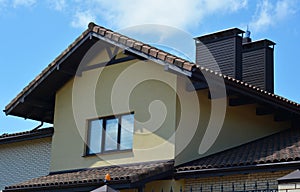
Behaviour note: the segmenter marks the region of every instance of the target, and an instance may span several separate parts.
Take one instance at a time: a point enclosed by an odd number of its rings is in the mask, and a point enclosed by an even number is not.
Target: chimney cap
[[[238,28],[231,28],[229,29],[228,29],[220,31],[213,33],[211,33],[204,35],[194,38],[195,40],[204,41],[209,40],[213,40],[219,38],[231,36],[235,36],[246,32]]]
[[[276,43],[270,40],[266,39],[262,39],[260,40],[259,40],[247,43],[248,44],[243,44],[243,48],[247,48],[246,49],[251,48],[258,47],[256,48],[263,47],[269,47],[274,48],[274,45],[276,45]]]

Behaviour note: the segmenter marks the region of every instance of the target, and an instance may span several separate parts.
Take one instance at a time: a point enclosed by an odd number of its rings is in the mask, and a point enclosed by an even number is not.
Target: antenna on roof
[[[249,28],[247,24],[247,28],[245,33],[245,37],[243,39],[243,44],[246,44],[251,42],[251,37],[250,39],[251,31],[250,33]]]
[[[245,36],[246,38],[250,38],[251,32],[249,30],[248,24],[247,27]]]

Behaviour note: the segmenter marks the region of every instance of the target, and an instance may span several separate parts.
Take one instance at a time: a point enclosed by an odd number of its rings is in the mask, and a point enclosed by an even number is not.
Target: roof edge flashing
[[[238,28],[232,28],[230,29],[224,30],[213,33],[211,33],[194,38],[195,40],[202,41],[208,41],[217,39],[221,38],[237,36],[246,32]]]

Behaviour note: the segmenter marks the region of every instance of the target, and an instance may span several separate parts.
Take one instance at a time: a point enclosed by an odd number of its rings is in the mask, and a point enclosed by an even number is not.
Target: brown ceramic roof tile
[[[167,54],[166,59],[165,61],[172,64],[173,62],[174,64],[174,60],[177,58],[174,56],[168,55]]]
[[[157,49],[153,48],[151,48],[150,51],[149,55],[155,57],[157,57],[157,55],[159,51]]]
[[[165,59],[167,55],[165,52],[159,51],[158,52],[157,58],[163,60],[165,60]]]
[[[128,38],[123,36],[121,36],[119,40],[119,42],[125,45],[127,40],[128,40]]]
[[[130,39],[127,40],[125,45],[129,47],[133,47],[134,43],[134,40]]]
[[[177,167],[176,170],[178,173],[191,170],[205,170],[213,168],[231,168],[239,166],[243,166],[263,164],[282,162],[296,161],[300,160],[300,130],[290,129],[285,131],[271,135],[243,145],[202,158],[183,165]]]
[[[188,71],[198,72],[211,74],[224,79],[226,84],[231,84],[235,87],[246,90],[248,92],[254,93],[260,97],[263,97],[266,101],[270,101],[275,102],[280,105],[288,105],[285,109],[293,108],[296,112],[300,114],[300,104],[294,102],[282,97],[268,92],[257,87],[251,85],[247,83],[233,78],[211,70],[195,64],[159,49],[139,41],[133,39],[112,31],[101,26],[99,26],[93,23],[89,23],[89,28],[85,31],[64,51],[39,75],[27,86],[6,106],[5,110],[7,110],[13,106],[30,88],[34,87],[34,84],[39,80],[62,58],[72,49],[74,48],[76,44],[91,32],[93,32],[104,37],[121,44],[127,47],[138,51],[156,59],[162,60],[162,61],[170,64],[174,64]]]
[[[173,161],[158,161],[156,162],[151,162],[131,164],[127,165],[115,166],[109,166],[105,167],[88,169],[70,172],[62,173],[56,173],[29,180],[29,181],[6,187],[5,189],[9,191],[11,190],[16,191],[20,190],[21,191],[26,189],[42,187],[52,187],[54,186],[59,187],[63,187],[71,185],[82,184],[86,183],[87,185],[96,184],[103,184],[105,175],[109,173],[111,177],[110,183],[133,183],[165,172],[172,171],[174,163]]]
[[[22,132],[14,133],[9,134],[5,133],[1,135],[0,136],[0,144],[16,142],[22,140],[22,141],[27,140],[33,139],[34,138],[38,138],[49,137],[53,135],[54,130],[51,126],[50,128],[45,128],[34,130],[26,131]]]
[[[146,54],[149,54],[149,52],[151,48],[151,47],[147,45],[143,45],[145,46],[142,46],[142,52]]]
[[[133,46],[134,49],[141,51],[141,49],[143,45],[141,42],[135,42]]]

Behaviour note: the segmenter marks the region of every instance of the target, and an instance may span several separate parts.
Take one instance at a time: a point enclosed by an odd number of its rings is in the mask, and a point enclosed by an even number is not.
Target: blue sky
[[[35,0],[0,0],[0,62],[1,66],[0,75],[0,109],[3,110],[8,103],[56,57],[86,29],[89,22],[93,21],[98,24],[114,30],[122,29],[138,25],[151,24],[156,24],[170,26],[185,32],[193,37],[233,27],[238,27],[244,30],[249,25],[252,39],[256,40],[267,38],[277,43],[275,50],[275,93],[300,103],[300,75],[299,50],[300,42],[300,0],[294,0],[180,0],[172,0],[164,1],[154,0],[150,1],[142,0],[117,0],[113,1],[99,0],[76,0],[72,1],[58,0],[39,1]],[[40,123],[6,115],[1,111],[0,116],[0,133],[9,133],[30,130]],[[147,38],[142,40],[147,42]]]

